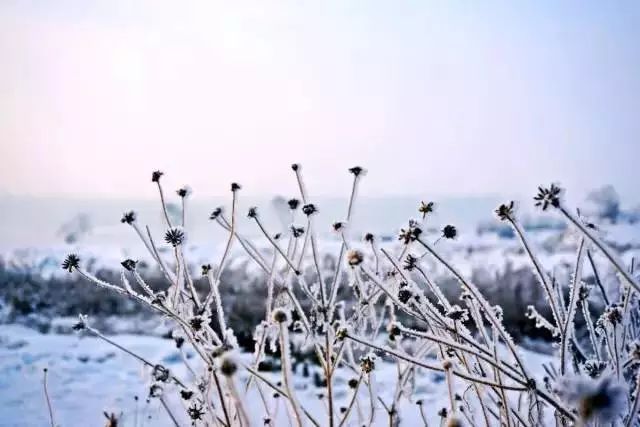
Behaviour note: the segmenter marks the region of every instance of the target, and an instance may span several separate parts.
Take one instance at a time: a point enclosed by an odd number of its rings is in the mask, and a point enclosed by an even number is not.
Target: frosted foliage
[[[238,202],[242,186],[232,183],[230,208],[216,209],[210,219],[227,233],[222,257],[201,267],[209,289],[197,291],[183,250],[189,225],[184,223],[187,192],[179,192],[181,211],[167,206],[161,183],[162,172],[154,172],[152,182],[157,185],[168,232],[163,237],[169,247],[160,251],[148,228],[144,234],[136,216],[130,213],[122,223],[131,226],[168,282],[168,293],[153,290],[137,272],[135,262],[124,262],[120,285],[102,281],[85,270],[79,257],[71,254],[62,266],[98,286],[150,307],[173,325],[175,342],[186,342],[198,360],[188,366],[192,376],[180,379],[156,361],[148,360],[98,332],[83,315],[75,328],[110,343],[151,369],[149,380],[150,399],[165,399],[173,392],[185,402],[179,409],[166,407],[169,420],[175,416],[172,411],[183,410],[194,425],[249,425],[259,410],[265,425],[411,425],[407,420],[439,419],[442,425],[594,425],[599,422],[629,426],[638,425],[638,368],[640,364],[637,278],[571,209],[564,207],[560,187],[540,188],[534,202],[542,209],[554,211],[574,228],[580,239],[573,270],[565,283],[558,283],[544,267],[518,222],[513,202],[497,208],[497,217],[512,227],[526,253],[548,307],[543,311],[531,305],[522,316],[557,339],[556,354],[543,366],[547,374],[541,379],[503,324],[504,307],[492,305],[477,286],[440,251],[460,234],[452,224],[441,227],[442,237],[428,237],[435,203],[419,203],[420,220],[412,220],[401,230],[397,244],[381,248],[372,233],[353,240],[353,210],[357,208],[356,193],[365,171],[357,166],[348,170],[352,175],[351,196],[343,218],[337,218],[332,228],[338,239],[337,258],[328,258],[317,237],[319,226],[314,219],[321,207],[313,204],[304,184],[301,165],[292,165],[299,198],[278,202],[280,229],[270,231],[262,221],[259,208],[250,208],[247,221],[239,222]],[[228,267],[231,248],[242,250],[265,275],[264,319],[254,326],[254,354],[238,358],[239,346],[220,295],[221,274]],[[611,302],[584,279],[591,271],[584,262],[597,252],[616,272],[621,290],[619,299]],[[418,381],[426,375],[440,375],[449,391],[445,408],[430,408],[415,399]],[[313,367],[322,405],[311,405],[295,382],[300,360]],[[449,299],[433,273],[435,268],[446,273],[461,288],[460,300]],[[251,226],[269,242],[270,251],[258,250],[242,228]],[[278,375],[265,375],[261,365],[268,360],[275,364]],[[593,313],[594,307],[604,307],[601,313]],[[390,363],[396,368],[384,371]],[[390,389],[389,378],[396,380]]]

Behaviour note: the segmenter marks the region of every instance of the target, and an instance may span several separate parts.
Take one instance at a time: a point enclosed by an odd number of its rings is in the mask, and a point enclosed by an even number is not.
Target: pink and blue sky
[[[151,170],[161,167],[175,184],[188,183],[200,194],[224,194],[233,179],[242,183],[250,194],[285,193],[293,188],[289,163],[302,162],[315,194],[343,194],[350,180],[344,170],[357,163],[370,169],[364,194],[534,194],[536,185],[554,180],[579,194],[602,184],[612,183],[624,197],[638,198],[637,182],[640,151],[640,2],[537,1],[523,2],[328,1],[324,2],[278,1],[243,2],[138,0],[17,1],[0,1],[0,192],[33,195],[68,195],[81,197],[150,196],[156,194],[148,182]]]

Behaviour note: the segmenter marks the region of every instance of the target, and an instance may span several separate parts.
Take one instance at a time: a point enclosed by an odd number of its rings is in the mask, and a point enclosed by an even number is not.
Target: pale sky
[[[105,197],[144,197],[154,194],[149,173],[158,167],[166,172],[169,186],[189,183],[199,195],[225,194],[231,181],[241,182],[249,194],[286,193],[294,189],[289,163],[302,162],[310,189],[321,195],[345,194],[350,181],[345,169],[356,164],[370,169],[362,193],[370,195],[417,194],[534,194],[536,185],[556,180],[575,193],[609,182],[625,197],[639,198],[640,118],[640,2],[525,2],[325,1],[187,2],[118,0],[38,1],[0,1],[0,193]]]

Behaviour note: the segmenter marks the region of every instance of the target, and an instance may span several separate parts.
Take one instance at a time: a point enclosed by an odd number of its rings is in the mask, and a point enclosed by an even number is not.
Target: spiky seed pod
[[[175,247],[176,247],[184,243],[185,237],[185,233],[181,227],[171,227],[165,234],[164,239],[166,243],[170,244]]]
[[[75,254],[69,254],[62,263],[61,266],[64,270],[67,270],[70,274],[75,269],[79,268],[80,258]]]
[[[134,211],[130,211],[124,213],[120,221],[122,222],[120,223],[125,223],[130,225],[134,223],[136,219],[136,215]]]
[[[551,184],[550,188],[538,187],[538,192],[534,199],[536,201],[535,206],[540,207],[544,212],[550,206],[557,208],[560,206],[560,196],[562,192],[562,189],[554,184]]]
[[[194,402],[188,409],[187,411],[189,416],[194,423],[195,426],[195,421],[201,420],[205,413],[202,405],[198,404],[199,403]]]
[[[289,319],[289,315],[285,309],[281,308],[277,308],[273,310],[272,314],[272,318],[274,322],[279,323],[287,323]]]

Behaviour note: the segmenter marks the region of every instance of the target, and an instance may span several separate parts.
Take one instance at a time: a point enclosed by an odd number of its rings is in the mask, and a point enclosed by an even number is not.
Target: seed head
[[[61,267],[71,273],[75,269],[79,268],[80,258],[75,254],[69,254],[65,259],[61,265]]]
[[[273,310],[272,314],[272,318],[274,322],[279,323],[287,323],[289,319],[289,315],[287,311],[285,309],[281,308],[277,308]]]
[[[370,354],[365,356],[361,357],[360,362],[360,366],[363,372],[367,374],[371,372],[375,369],[375,357]]]
[[[627,396],[627,391],[624,384],[617,382],[612,376],[607,376],[599,379],[593,379],[586,377],[567,377],[561,378],[557,386],[556,392],[561,398],[570,404],[575,405],[581,420],[586,421],[597,420],[600,425],[606,425],[614,422],[617,417],[625,412]]]
[[[350,378],[352,379],[349,379],[348,384],[349,388],[354,389],[357,387],[358,383],[358,379],[354,378]]]
[[[125,260],[121,262],[122,267],[126,269],[128,271],[134,271],[136,268],[138,262],[131,259],[125,259]]]
[[[257,209],[257,207],[250,207],[248,211],[248,217],[251,218],[257,218],[258,214]]]
[[[195,421],[201,420],[205,412],[204,411],[203,406],[199,404],[195,401],[187,410],[188,414],[192,421],[194,421],[194,425],[195,425]]]
[[[513,218],[514,210],[514,201],[511,201],[507,204],[501,204],[495,211],[496,214],[500,220],[504,221]]]
[[[293,225],[291,227],[291,231],[294,238],[297,238],[303,235],[305,230],[304,231],[304,227],[297,227]]]
[[[303,206],[302,211],[305,215],[309,216],[318,212],[318,211],[315,205],[313,204],[307,204]]]
[[[359,166],[356,166],[349,169],[350,174],[351,173],[356,177],[360,176],[360,175],[364,176],[366,174],[366,170],[363,168]]]
[[[184,243],[185,237],[185,233],[181,227],[171,227],[165,234],[164,239],[166,243],[171,244],[174,248]]]
[[[211,264],[203,264],[201,267],[202,272],[202,276],[206,276],[212,269],[212,268]]]
[[[402,267],[406,270],[411,271],[417,266],[418,258],[414,256],[411,254],[407,254],[407,255],[404,262],[404,267]]]
[[[291,165],[291,169],[295,172],[299,171],[300,169],[301,171],[301,165],[297,164],[298,163],[294,163]]]
[[[457,230],[455,226],[451,225],[447,225],[443,228],[442,233],[442,237],[446,238],[447,239],[454,239],[457,235]]]
[[[220,363],[220,371],[224,376],[229,377],[233,376],[237,372],[238,366],[234,359],[230,355],[226,354],[222,359]]]
[[[295,198],[292,198],[287,201],[290,210],[296,210],[299,206],[300,202],[299,200]]]
[[[333,230],[337,232],[339,232],[343,231],[346,226],[347,225],[343,222],[334,222],[332,225]]]
[[[152,376],[155,381],[162,382],[166,382],[169,380],[170,376],[169,370],[163,366],[159,364],[155,365],[152,372]]]
[[[443,367],[445,370],[449,370],[452,369],[453,365],[452,361],[450,359],[446,359],[444,360],[443,361]]]
[[[121,219],[121,223],[125,223],[131,225],[136,219],[136,215],[134,211],[130,211],[125,213],[124,213]]]
[[[235,192],[241,189],[241,188],[240,184],[239,184],[235,182],[231,183],[231,191],[234,192]]]
[[[536,200],[535,206],[540,207],[544,212],[550,206],[557,208],[560,206],[560,196],[562,191],[560,187],[556,186],[555,184],[551,184],[549,188],[538,187],[538,194],[534,198],[535,202]]]
[[[348,264],[352,267],[358,266],[359,265],[363,262],[364,256],[362,252],[361,251],[352,249],[348,251],[346,256]]]
[[[209,218],[211,220],[215,220],[222,214],[223,210],[223,208],[222,207],[218,207],[214,209]]]
[[[364,239],[366,242],[373,243],[374,239],[374,235],[371,233],[369,232],[365,234]]]
[[[418,239],[422,233],[422,229],[418,226],[416,222],[412,220],[413,221],[409,221],[409,226],[405,230],[404,228],[400,230],[399,237],[398,239],[404,242],[404,244],[408,244]]]
[[[191,399],[192,395],[193,397],[193,392],[188,390],[181,390],[180,393],[182,399],[187,400]]]
[[[188,186],[184,186],[176,191],[177,195],[182,198],[185,198],[191,194],[191,190]]]
[[[160,178],[162,177],[164,173],[161,171],[157,170],[152,173],[152,182],[159,182]]]
[[[422,215],[423,219],[428,215],[426,214],[432,213],[434,210],[434,202],[430,202],[426,203],[423,201],[421,201],[418,210]]]

